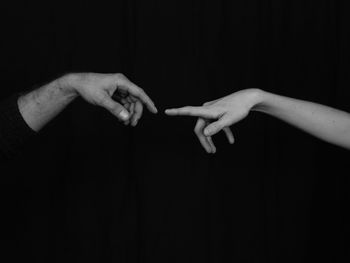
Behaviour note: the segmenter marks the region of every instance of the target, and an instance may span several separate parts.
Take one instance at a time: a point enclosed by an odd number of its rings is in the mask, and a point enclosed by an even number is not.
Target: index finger
[[[184,116],[192,116],[206,118],[215,118],[215,113],[211,110],[207,108],[203,107],[199,107],[187,106],[186,107],[170,109],[165,110],[166,115],[175,116],[179,115]]]
[[[153,101],[150,98],[144,91],[143,89],[142,89],[125,77],[118,79],[118,85],[125,88],[129,93],[130,94],[138,99],[144,104],[146,105],[146,106],[151,112],[156,113],[158,112]]]

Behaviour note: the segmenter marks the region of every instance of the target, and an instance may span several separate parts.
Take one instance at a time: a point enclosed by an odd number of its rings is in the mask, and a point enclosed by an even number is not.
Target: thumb
[[[126,109],[119,103],[113,100],[108,96],[105,96],[101,104],[101,106],[108,110],[109,112],[119,119],[119,120],[124,121],[128,120],[130,117],[130,115],[127,109]]]
[[[224,115],[222,118],[217,121],[212,123],[205,128],[204,131],[204,135],[207,136],[212,136],[216,134],[223,129],[228,126],[229,126],[229,121],[227,117],[226,119]]]

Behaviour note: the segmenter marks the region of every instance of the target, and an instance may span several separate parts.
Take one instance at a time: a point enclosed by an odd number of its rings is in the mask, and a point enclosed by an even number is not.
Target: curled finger
[[[210,144],[206,136],[204,136],[203,131],[206,125],[206,121],[204,119],[200,118],[197,121],[194,131],[202,146],[206,151],[207,153],[211,153],[212,151],[211,145]]]
[[[230,128],[229,127],[225,127],[223,130],[225,133],[228,140],[230,144],[234,144],[235,140],[232,132]]]

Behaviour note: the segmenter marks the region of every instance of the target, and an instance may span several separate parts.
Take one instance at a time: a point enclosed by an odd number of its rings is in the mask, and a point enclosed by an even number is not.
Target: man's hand
[[[212,136],[222,130],[225,132],[228,139],[232,145],[234,142],[234,138],[229,126],[245,118],[253,107],[259,103],[260,95],[260,91],[256,89],[248,89],[246,90],[242,90],[217,100],[205,103],[203,106],[196,107],[190,106],[174,109],[169,109],[164,112],[168,115],[175,116],[179,115],[199,117],[194,130],[201,144],[208,153],[216,153],[216,148],[212,140]]]
[[[24,120],[32,130],[38,131],[54,118],[78,96],[80,96],[88,102],[105,108],[126,124],[136,125],[141,117],[144,104],[153,114],[158,112],[152,101],[143,90],[134,84],[121,74],[74,73],[72,73],[57,79],[39,88],[21,96],[18,99],[18,108]]]
[[[131,123],[132,126],[136,126],[142,115],[144,105],[153,113],[157,113],[157,110],[153,102],[145,92],[139,87],[133,83],[121,73],[113,74],[83,73],[74,73],[63,77],[62,84],[70,87],[76,91],[81,97],[91,104],[103,107],[110,112],[120,120],[127,124]]]

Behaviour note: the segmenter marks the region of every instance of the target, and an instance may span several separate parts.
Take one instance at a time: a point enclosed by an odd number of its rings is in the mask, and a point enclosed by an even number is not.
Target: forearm
[[[74,89],[69,83],[69,78],[65,76],[51,82],[48,84],[41,87],[22,96],[18,100],[18,104],[19,110],[25,121],[34,131],[38,131],[54,118],[70,103],[78,96]]]
[[[330,143],[350,149],[350,114],[336,109],[315,103],[294,99],[273,94],[267,92],[261,91],[259,97],[259,102],[253,109],[270,115],[286,122],[312,135]]]

